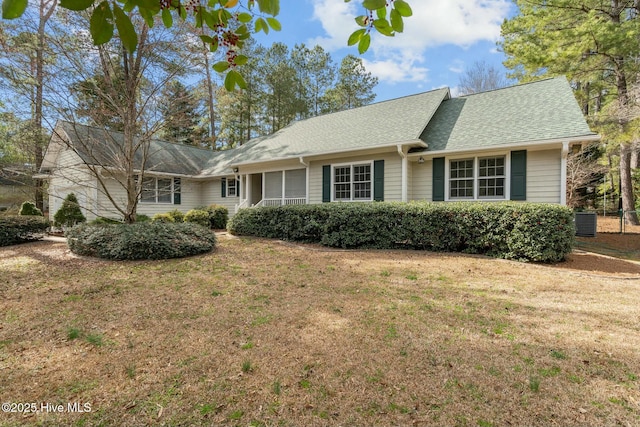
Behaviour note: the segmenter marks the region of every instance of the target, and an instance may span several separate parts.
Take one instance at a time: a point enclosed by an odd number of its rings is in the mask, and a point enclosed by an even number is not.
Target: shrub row
[[[114,260],[138,260],[147,259],[152,260],[176,258],[194,255],[210,251],[215,247],[216,241],[215,235],[211,230],[193,223],[178,223],[145,222],[132,224],[82,224],[67,230],[66,235],[69,247],[75,254],[93,256]]]
[[[230,233],[305,242],[320,243],[327,246],[345,248],[370,248],[387,249],[400,248],[483,254],[495,257],[528,261],[551,262],[560,261],[571,251],[575,233],[572,211],[568,208],[556,205],[525,203],[401,203],[378,202],[374,203],[348,203],[257,208],[240,210],[231,220],[228,226]]]
[[[152,218],[152,222],[171,223],[189,222],[198,224],[213,229],[226,229],[228,218],[228,209],[223,206],[213,204],[214,205],[189,210],[186,214],[176,210],[164,213],[155,214]]]
[[[5,246],[37,240],[43,237],[50,223],[42,216],[0,216],[0,246]]]

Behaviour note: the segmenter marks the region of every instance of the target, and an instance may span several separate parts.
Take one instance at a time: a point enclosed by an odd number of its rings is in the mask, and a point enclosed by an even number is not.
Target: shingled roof
[[[444,151],[480,149],[484,147],[562,139],[571,139],[595,135],[589,128],[575,99],[571,88],[564,76],[487,92],[464,96],[443,101],[420,138],[428,144],[428,151]]]
[[[229,175],[233,166],[303,157],[394,146],[400,144],[413,145],[412,151],[428,152],[473,150],[504,145],[539,143],[552,140],[590,138],[596,136],[587,126],[566,78],[560,77],[457,98],[450,98],[449,89],[444,88],[295,122],[273,134],[255,139],[236,149],[217,152],[155,139],[151,140],[147,171],[181,175],[207,177]],[[99,128],[63,122],[57,124],[69,136],[72,145],[85,162],[110,166],[117,165],[117,153],[123,145],[123,135],[118,132],[109,132]],[[142,161],[138,155],[137,166]]]

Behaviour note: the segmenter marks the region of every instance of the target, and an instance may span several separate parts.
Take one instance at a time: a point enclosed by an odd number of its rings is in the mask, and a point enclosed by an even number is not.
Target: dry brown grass
[[[91,403],[92,412],[81,414],[0,414],[0,425],[406,425],[640,425],[640,273],[633,273],[634,264],[622,260],[628,272],[587,271],[474,257],[407,251],[337,251],[265,240],[222,238],[217,252],[187,259],[152,262],[107,262],[75,257],[61,243],[41,242],[0,249],[0,395],[3,402]]]

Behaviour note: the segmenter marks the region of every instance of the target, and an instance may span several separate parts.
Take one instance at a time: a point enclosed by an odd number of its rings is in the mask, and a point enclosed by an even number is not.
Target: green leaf
[[[403,18],[402,17],[396,9],[392,9],[390,13],[391,27],[392,25],[393,30],[397,32],[402,33],[404,28]]]
[[[348,40],[348,46],[350,46],[354,45],[360,41],[363,36],[364,34],[365,36],[366,30],[364,29],[360,29],[358,30],[357,30],[351,34]]]
[[[139,8],[140,15],[142,16],[145,21],[146,24],[151,28],[153,28],[155,21],[154,22],[154,17],[151,11],[147,9],[143,8]]]
[[[394,9],[398,11],[399,14],[403,17],[408,17],[412,16],[412,10],[408,3],[406,1],[402,0],[395,0],[394,5]]]
[[[363,35],[358,44],[358,50],[360,54],[364,54],[368,49],[370,45],[371,39],[370,34],[367,34]]]
[[[60,0],[60,6],[67,9],[75,11],[80,11],[85,10],[93,4],[93,0]]]
[[[261,31],[262,31],[266,34],[270,33],[269,32],[269,27],[267,23],[263,18],[260,18],[256,20],[255,24],[255,28],[254,32],[257,33]]]
[[[236,65],[240,66],[245,65],[248,61],[248,57],[244,55],[237,55],[234,61]]]
[[[230,73],[228,74],[233,74],[235,79],[236,85],[242,89],[246,89],[247,85],[243,77],[238,71],[232,70],[228,72]]]
[[[268,17],[267,20],[268,23],[271,28],[276,31],[281,31],[282,28],[280,22],[276,19],[272,17]]]
[[[278,15],[280,10],[280,4],[279,0],[257,0],[260,11],[267,14],[274,16]]]
[[[96,7],[93,12],[90,19],[90,32],[94,44],[99,45],[103,44],[111,40],[113,36],[114,28],[112,21],[113,17],[112,12],[110,8],[109,3],[105,0]]]
[[[249,23],[253,19],[251,14],[245,12],[238,14],[238,20],[243,23]]]
[[[163,9],[162,12],[162,20],[166,28],[171,28],[173,24],[173,20],[171,12],[169,9]]]
[[[364,7],[369,10],[376,10],[387,6],[386,5],[387,0],[364,0],[363,3],[363,7]]]
[[[199,35],[200,38],[204,43],[209,44],[213,43],[214,39],[212,37],[205,35]]]
[[[116,26],[123,45],[130,53],[136,51],[138,39],[133,25],[130,19],[118,5],[114,3],[114,13]]]
[[[376,12],[378,19],[385,19],[387,14],[387,9],[386,7],[382,7],[378,9],[377,8]]]
[[[361,15],[357,17],[356,16],[355,20],[358,25],[362,27],[365,27],[367,23],[368,16],[364,15]]]
[[[222,73],[229,69],[230,65],[227,61],[220,61],[213,65],[213,68],[216,72],[221,73]]]
[[[2,5],[2,19],[14,19],[20,17],[24,12],[28,4],[28,0],[3,0]]]
[[[389,23],[386,19],[379,19],[374,21],[374,26],[378,32],[386,36],[393,36],[393,29]]]
[[[236,83],[235,79],[235,75],[231,73],[231,70],[225,77],[224,83],[225,89],[229,92],[233,92],[235,89]]]

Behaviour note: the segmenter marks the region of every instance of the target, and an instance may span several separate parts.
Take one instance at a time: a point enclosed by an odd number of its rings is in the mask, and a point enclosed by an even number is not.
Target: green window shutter
[[[173,198],[174,204],[178,204],[177,205],[181,204],[181,179],[179,178],[174,178],[173,183]]]
[[[331,165],[324,165],[322,168],[322,203],[331,202]]]
[[[432,201],[445,201],[445,160],[444,156],[439,158],[434,158],[432,162],[433,162],[432,171]]]
[[[221,181],[221,197],[225,198],[226,196],[226,178],[222,178]]]
[[[510,200],[522,201],[526,201],[526,175],[527,153],[526,149],[519,151],[511,151],[511,172],[510,195]]]
[[[378,160],[374,162],[374,171],[373,175],[374,177],[373,181],[374,193],[374,201],[384,201],[384,160]]]

